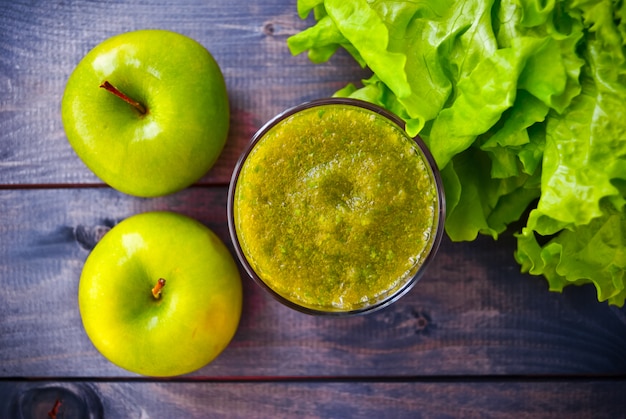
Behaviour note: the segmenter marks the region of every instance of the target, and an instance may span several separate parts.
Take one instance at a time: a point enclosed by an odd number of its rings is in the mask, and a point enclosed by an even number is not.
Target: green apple
[[[164,30],[140,30],[113,36],[95,47],[80,61],[68,79],[61,104],[62,120],[68,140],[78,156],[105,183],[125,193],[142,197],[160,196],[175,192],[196,182],[212,167],[222,151],[229,130],[229,104],[225,82],[219,66],[207,49],[195,40],[181,34]]]
[[[238,328],[242,307],[242,288],[239,270],[227,247],[210,229],[194,219],[173,212],[146,212],[129,217],[113,227],[96,245],[85,262],[80,279],[78,295],[79,308],[84,328],[95,347],[111,362],[127,370],[143,375],[165,377],[185,374],[197,370],[214,360],[228,345]]]

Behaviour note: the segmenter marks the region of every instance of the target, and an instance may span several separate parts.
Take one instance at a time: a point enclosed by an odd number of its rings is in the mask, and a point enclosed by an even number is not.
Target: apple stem
[[[60,406],[61,408],[62,403],[60,399],[56,399],[56,400],[53,407],[52,408],[48,413],[48,417],[49,417],[52,419],[57,419],[57,416],[59,412]]]
[[[152,289],[152,294],[155,299],[159,299],[161,297],[161,293],[163,288],[164,287],[166,282],[164,278],[160,278]]]
[[[131,98],[122,92],[114,86],[108,81],[104,81],[99,87],[103,88],[126,102],[135,108],[142,115],[144,115],[148,112],[144,105],[137,101]]]

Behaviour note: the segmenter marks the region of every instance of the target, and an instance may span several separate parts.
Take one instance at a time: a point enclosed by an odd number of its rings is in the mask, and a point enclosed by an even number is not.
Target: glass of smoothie
[[[435,162],[421,139],[408,137],[401,119],[382,108],[360,100],[340,98],[330,98],[308,102],[284,111],[265,124],[254,136],[235,167],[228,192],[228,224],[235,251],[244,268],[254,281],[285,305],[308,314],[349,315],[369,313],[391,304],[409,291],[420,278],[437,251],[443,233],[445,202],[442,183]]]

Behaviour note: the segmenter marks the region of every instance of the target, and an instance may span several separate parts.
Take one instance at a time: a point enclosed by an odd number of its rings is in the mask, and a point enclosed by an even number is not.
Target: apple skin
[[[166,30],[148,29],[119,34],[104,41],[86,54],[69,77],[61,103],[62,120],[68,140],[78,156],[105,183],[127,194],[143,197],[163,196],[180,190],[199,180],[214,164],[221,153],[228,135],[230,110],[225,82],[220,68],[208,50],[196,41],[184,35]],[[126,102],[100,87],[106,80],[126,95],[143,104],[148,111],[143,115]]]
[[[113,227],[96,245],[85,262],[79,283],[78,298],[80,312],[85,331],[96,348],[111,362],[129,371],[147,376],[164,377],[186,374],[203,367],[216,358],[229,344],[237,330],[242,310],[242,287],[240,273],[227,247],[210,229],[194,219],[173,212],[146,212],[129,217]],[[153,297],[152,290],[160,277],[167,280],[159,298]]]

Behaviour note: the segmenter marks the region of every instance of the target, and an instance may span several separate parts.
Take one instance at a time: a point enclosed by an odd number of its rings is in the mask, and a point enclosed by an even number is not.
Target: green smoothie
[[[440,211],[438,189],[431,168],[417,144],[397,125],[370,110],[344,104],[331,104],[306,109],[288,117],[271,128],[256,144],[241,167],[234,195],[233,208],[234,223],[240,245],[247,261],[262,281],[284,298],[308,308],[325,311],[355,311],[389,297],[416,273],[433,246]]]

